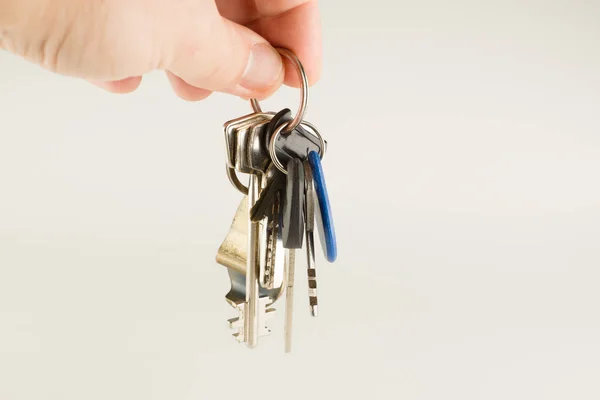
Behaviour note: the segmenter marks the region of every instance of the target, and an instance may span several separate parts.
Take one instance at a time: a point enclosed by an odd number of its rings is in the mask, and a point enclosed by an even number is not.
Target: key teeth
[[[243,335],[242,334],[238,332],[239,333],[235,333],[232,335],[238,343],[243,343],[244,341]]]
[[[259,320],[260,328],[259,337],[267,336],[272,332],[265,323],[276,316],[276,308],[265,308],[271,301],[269,297],[261,297],[259,301],[260,310],[259,315]],[[236,317],[227,320],[229,329],[237,329],[237,332],[233,333],[232,335],[238,343],[244,343],[245,341],[244,326],[245,310],[247,303],[244,302],[237,305],[236,308],[240,314]]]
[[[228,320],[228,327],[231,329],[235,329],[239,328],[242,324],[240,322],[240,317],[235,317],[237,318],[232,318]]]

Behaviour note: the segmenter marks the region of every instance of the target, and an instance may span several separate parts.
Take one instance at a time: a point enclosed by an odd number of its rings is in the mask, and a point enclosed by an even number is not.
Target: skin
[[[247,99],[252,97],[262,99],[271,96],[283,83],[296,88],[300,83],[296,71],[287,59],[282,59],[271,46],[288,48],[296,54],[302,62],[311,85],[319,80],[321,72],[321,34],[317,0],[45,0],[0,0],[0,48],[13,53],[56,73],[84,79],[113,93],[129,93],[138,88],[144,74],[156,70],[164,70],[175,93],[185,100],[194,101],[206,98],[214,91],[232,94]]]

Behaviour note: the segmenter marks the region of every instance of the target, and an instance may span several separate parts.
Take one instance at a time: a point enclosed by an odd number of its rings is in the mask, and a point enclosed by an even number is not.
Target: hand
[[[305,68],[310,84],[314,84],[320,77],[321,51],[320,24],[316,0],[29,0],[0,0],[0,47],[56,73],[85,79],[112,92],[125,93],[135,90],[140,84],[143,75],[154,70],[165,70],[174,91],[182,98],[191,101],[204,99],[214,91],[233,94],[242,97],[263,99],[271,95],[283,82],[298,88],[300,82],[291,63],[282,59],[271,46],[288,48],[299,57]]]

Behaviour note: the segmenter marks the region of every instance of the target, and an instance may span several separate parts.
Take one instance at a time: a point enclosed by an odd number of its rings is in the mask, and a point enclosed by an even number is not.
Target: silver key
[[[309,302],[311,315],[315,317],[318,315],[317,285],[314,240],[315,218],[315,203],[316,201],[312,171],[308,159],[303,162],[305,181],[305,231],[306,239],[307,261],[308,284],[309,292]]]
[[[285,331],[285,350],[287,353],[291,352],[292,335],[293,317],[294,276],[295,274],[295,249],[285,249],[286,259],[287,284],[286,293],[286,298]]]
[[[274,317],[276,312],[274,308],[268,308],[268,302],[271,300],[267,297],[259,297],[258,317],[257,315],[259,329],[258,334],[259,337],[266,336],[271,333],[270,329],[267,327],[266,322]],[[232,335],[238,342],[242,343],[247,341],[247,337],[245,332],[246,326],[245,321],[247,320],[245,317],[247,310],[246,304],[245,302],[238,305],[237,308],[239,312],[239,316],[228,320],[230,329],[234,329],[238,331]]]
[[[280,198],[279,193],[276,193],[269,215],[270,216],[261,222],[261,231],[267,238],[267,245],[264,249],[264,254],[261,254],[261,260],[267,260],[261,264],[259,281],[262,288],[270,290],[277,288],[282,287],[285,279],[284,251],[282,237],[282,232],[279,218],[280,210]]]
[[[258,323],[259,307],[259,284],[258,280],[260,255],[259,240],[259,234],[260,228],[259,223],[250,221],[249,213],[247,219],[249,225],[248,236],[248,247],[246,277],[246,305],[244,317],[245,321],[244,331],[245,341],[249,347],[255,347],[258,342],[259,327]],[[254,174],[250,174],[248,196],[248,206],[255,203],[260,188],[259,183],[259,177]]]
[[[290,239],[295,234],[296,224],[301,221],[302,226],[298,226],[301,230],[299,233],[301,238],[304,232],[304,196],[305,182],[302,162],[297,159],[291,159],[288,164],[286,182],[285,200],[284,209],[281,214],[283,224],[288,224]],[[289,241],[289,246],[284,243],[286,258],[286,268],[287,276],[286,299],[285,332],[285,352],[291,352],[293,317],[294,289],[296,248],[302,248],[295,237]]]
[[[282,286],[278,287],[274,283],[267,288],[260,287],[259,277],[261,270],[285,269],[282,262],[277,263],[277,255],[267,250],[280,248],[280,240],[277,236],[277,222],[272,215],[254,223],[249,216],[249,210],[256,200],[262,187],[262,176],[270,160],[264,137],[271,114],[263,113],[255,113],[227,122],[224,127],[227,153],[227,166],[239,172],[249,174],[248,192],[244,204],[239,207],[228,235],[217,253],[217,262],[228,267],[233,289],[225,296],[229,303],[239,311],[239,316],[229,321],[231,326],[237,328],[236,338],[250,347],[256,346],[260,337],[268,332],[264,324],[266,315],[273,312],[266,308],[282,294],[283,282],[277,282]]]
[[[248,214],[247,199],[245,196],[239,205],[228,233],[217,253],[216,262],[228,268],[231,284],[231,288],[225,297],[227,302],[240,313],[238,317],[228,320],[230,327],[239,329],[234,336],[239,342],[247,342],[246,323],[248,313],[246,297],[246,276],[248,245]],[[283,287],[270,290],[259,290],[258,309],[256,313],[258,317],[257,328],[259,337],[269,333],[265,322],[275,313],[275,309],[269,308],[283,293]],[[261,242],[265,240],[261,237]]]

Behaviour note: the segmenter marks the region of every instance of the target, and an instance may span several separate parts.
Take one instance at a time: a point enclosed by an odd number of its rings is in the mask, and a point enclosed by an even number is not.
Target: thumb
[[[284,76],[284,69],[281,57],[275,49],[269,45],[265,39],[249,29],[226,19],[217,14],[211,23],[195,27],[191,32],[187,30],[185,38],[179,38],[179,45],[174,48],[178,49],[166,69],[186,83],[195,87],[211,91],[217,91],[229,93],[248,98],[252,97],[263,98],[271,94],[282,84]]]

